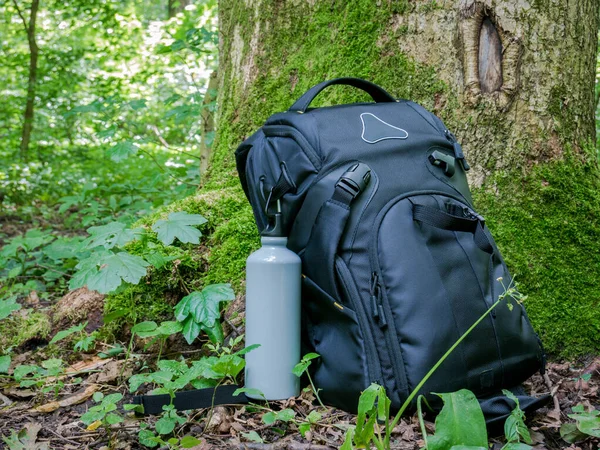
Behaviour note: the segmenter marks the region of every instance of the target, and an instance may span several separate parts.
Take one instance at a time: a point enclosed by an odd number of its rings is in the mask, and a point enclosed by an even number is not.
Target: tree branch
[[[16,9],[18,14],[20,17],[22,21],[26,32],[30,31],[29,30],[29,26],[21,10],[18,5],[17,1],[15,0],[13,0],[13,3]]]

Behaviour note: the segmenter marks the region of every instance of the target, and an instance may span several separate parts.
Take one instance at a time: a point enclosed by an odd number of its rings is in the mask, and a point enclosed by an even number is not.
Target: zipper
[[[382,372],[380,363],[371,326],[371,322],[368,318],[363,303],[355,300],[359,296],[353,278],[348,268],[342,261],[336,265],[338,272],[347,294],[350,305],[353,310],[357,315],[359,328],[363,334],[364,338],[367,361],[368,370],[370,378],[369,382],[375,382],[382,385]]]
[[[280,125],[266,125],[262,127],[265,137],[284,137],[293,139],[300,147],[310,161],[317,170],[320,170],[322,166],[322,162],[321,158],[313,148],[311,144],[307,140],[302,133],[290,126]]]
[[[375,219],[369,254],[370,264],[372,273],[370,287],[370,305],[373,322],[377,324],[384,335],[388,349],[392,355],[392,365],[395,377],[401,383],[400,390],[404,389],[404,395],[407,397],[410,391],[399,341],[388,300],[381,280],[381,269],[379,265],[378,254],[378,236],[381,223],[389,210],[397,203],[406,198],[421,195],[438,195],[450,198],[464,205],[465,201],[453,195],[438,191],[415,191],[403,194],[390,200],[381,210]]]

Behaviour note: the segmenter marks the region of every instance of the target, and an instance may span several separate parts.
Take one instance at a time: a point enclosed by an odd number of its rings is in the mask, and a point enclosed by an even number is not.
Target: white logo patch
[[[361,138],[366,142],[372,144],[383,140],[392,139],[407,139],[408,135],[407,131],[398,127],[392,125],[382,120],[373,114],[371,113],[362,113],[360,116],[363,126]]]

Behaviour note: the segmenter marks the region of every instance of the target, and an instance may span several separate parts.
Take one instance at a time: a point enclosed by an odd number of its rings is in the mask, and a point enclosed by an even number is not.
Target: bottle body
[[[301,260],[297,255],[286,247],[287,237],[261,237],[262,247],[248,257],[246,269],[246,346],[257,344],[261,346],[246,354],[245,386],[261,391],[267,400],[287,399],[299,394],[299,379],[291,372],[300,359],[300,302]],[[255,399],[263,399],[257,395]]]

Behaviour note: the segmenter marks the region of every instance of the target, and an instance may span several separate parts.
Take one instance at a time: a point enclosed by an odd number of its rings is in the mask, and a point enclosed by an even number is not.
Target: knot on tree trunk
[[[466,103],[475,107],[484,96],[490,98],[495,103],[499,110],[507,110],[511,103],[518,89],[518,77],[520,60],[522,49],[520,39],[503,29],[501,18],[495,13],[493,9],[478,1],[466,0],[459,5],[460,33],[462,48],[465,93],[464,98]]]

